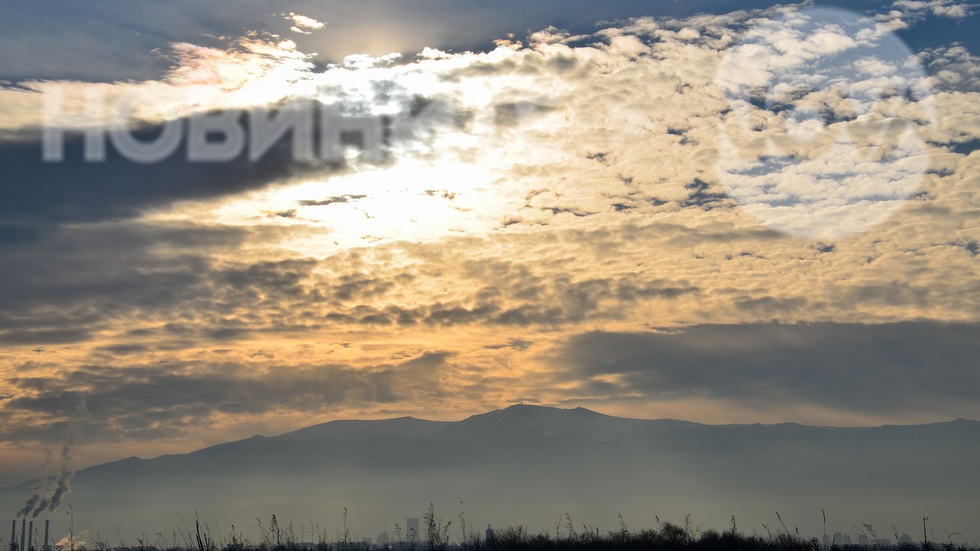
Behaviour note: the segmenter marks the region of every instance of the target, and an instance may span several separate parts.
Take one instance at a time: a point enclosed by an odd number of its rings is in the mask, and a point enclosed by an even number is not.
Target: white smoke
[[[72,430],[62,446],[61,455],[61,473],[56,477],[52,476],[41,480],[34,486],[32,496],[26,500],[23,507],[17,513],[17,517],[31,515],[31,518],[36,518],[45,511],[53,512],[59,507],[71,490],[71,482],[74,476],[74,471],[71,466],[71,462],[73,455],[74,433]]]

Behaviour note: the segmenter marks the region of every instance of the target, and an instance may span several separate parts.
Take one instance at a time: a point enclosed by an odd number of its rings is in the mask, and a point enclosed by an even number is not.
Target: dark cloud
[[[980,255],[980,244],[977,240],[967,239],[961,239],[961,240],[950,242],[949,245],[959,247],[969,252],[973,257]]]
[[[615,278],[578,278],[503,259],[472,260],[445,273],[425,268],[430,265],[444,265],[453,246],[433,245],[410,249],[409,256],[425,262],[406,267],[390,267],[383,263],[367,263],[358,251],[340,253],[325,259],[301,258],[274,260],[239,258],[233,253],[255,237],[255,230],[187,224],[154,225],[132,221],[48,229],[30,243],[6,247],[0,277],[0,342],[11,344],[51,344],[89,341],[100,330],[121,331],[117,321],[125,318],[127,325],[118,342],[102,343],[101,352],[118,357],[153,350],[172,350],[211,338],[224,341],[247,338],[261,333],[310,331],[334,324],[361,324],[369,326],[547,325],[553,326],[593,319],[621,319],[630,306],[645,299],[673,300],[703,292],[698,286],[681,279],[650,278],[641,273],[624,273]],[[449,278],[464,291],[452,299],[432,296],[427,290]]]
[[[360,194],[345,194],[343,195],[330,197],[322,200],[300,200],[296,203],[301,206],[324,206],[341,203],[341,204],[366,198],[368,195]]]
[[[798,297],[782,298],[770,296],[755,297],[745,296],[738,296],[733,301],[733,305],[740,311],[747,313],[756,317],[767,318],[771,319],[775,316],[780,316],[785,317],[789,314],[801,312],[807,305],[809,301],[806,297]]]
[[[160,162],[149,164],[136,163],[121,155],[107,138],[105,162],[86,162],[83,157],[83,140],[69,131],[65,137],[64,160],[60,162],[46,162],[42,158],[40,137],[27,136],[22,139],[0,141],[0,164],[5,168],[0,188],[0,218],[6,222],[1,235],[11,234],[4,241],[26,241],[36,226],[133,218],[152,208],[166,207],[177,201],[203,199],[237,194],[287,180],[294,176],[313,173],[325,174],[341,168],[337,163],[294,162],[290,138],[281,140],[259,159],[250,162],[245,147],[240,155],[228,162],[188,162],[186,155],[186,138],[174,153]],[[151,126],[133,132],[134,136],[143,141],[154,139],[160,132],[160,126]],[[186,126],[186,119],[177,119],[178,123]],[[243,128],[247,120],[243,117]]]
[[[734,206],[735,202],[729,198],[727,194],[714,188],[708,183],[699,179],[695,179],[694,181],[684,186],[688,193],[688,197],[679,202],[680,206],[700,208],[707,210]]]
[[[85,341],[97,330],[120,329],[115,320],[127,318],[127,339],[158,339],[149,347],[159,350],[205,338],[228,340],[263,331],[290,331],[314,329],[328,320],[326,313],[343,313],[357,319],[379,312],[359,306],[364,301],[379,299],[395,289],[410,285],[416,276],[404,271],[365,273],[357,255],[340,255],[329,260],[303,259],[271,260],[238,258],[222,260],[226,253],[237,250],[246,240],[255,236],[248,230],[187,224],[157,225],[129,222],[81,226],[70,229],[50,228],[32,243],[4,248],[4,261],[0,266],[0,341],[9,344],[43,344]],[[103,351],[117,356],[143,343],[123,342],[109,344]],[[385,310],[395,323],[407,321],[395,310]],[[316,269],[328,265],[335,275],[328,277]]]
[[[0,330],[0,343],[17,345],[26,343],[35,344],[60,344],[84,341],[91,337],[91,332],[85,329],[77,328],[66,328],[62,329],[54,329],[46,330],[42,329],[26,330],[11,329],[4,331]]]
[[[7,381],[14,392],[0,412],[0,439],[11,441],[26,440],[58,441],[70,424],[78,426],[88,439],[96,441],[145,440],[179,435],[222,414],[262,415],[266,413],[292,411],[314,414],[337,407],[379,406],[405,401],[430,401],[444,398],[446,391],[441,381],[450,367],[451,353],[425,351],[408,360],[356,368],[335,364],[277,365],[267,358],[259,358],[255,364],[220,363],[197,364],[176,361],[126,367],[89,365],[52,376],[14,377]],[[77,414],[80,402],[85,404],[85,419],[80,419]],[[13,420],[22,415],[31,416],[28,423]]]
[[[652,223],[641,225],[625,224],[619,230],[620,234],[617,238],[629,242],[648,242],[653,243],[662,242],[671,247],[688,248],[709,244],[731,244],[739,242],[749,242],[753,241],[763,243],[785,240],[786,236],[778,231],[761,226],[745,228],[736,228],[721,226],[692,227],[687,225],[667,223]],[[584,233],[580,238],[585,241],[593,237]]]
[[[638,300],[653,298],[672,299],[700,292],[699,288],[686,283],[663,280],[646,281],[639,275],[625,276],[618,280],[609,278],[576,280],[569,276],[562,275],[549,277],[525,271],[526,267],[493,261],[483,268],[470,270],[468,274],[475,286],[482,285],[471,297],[454,303],[438,302],[416,305],[378,307],[359,305],[346,311],[333,311],[325,317],[332,322],[412,326],[416,325],[447,326],[486,324],[504,326],[528,326],[532,325],[557,326],[591,320],[620,319],[627,308]],[[482,269],[492,269],[491,264],[498,267],[494,277],[483,278]]]
[[[763,402],[804,403],[847,411],[901,413],[922,412],[941,413],[955,417],[975,415],[978,411],[972,406],[960,415],[966,404],[974,404],[980,383],[976,360],[980,353],[979,326],[921,322],[875,325],[819,323],[805,324],[704,325],[674,332],[652,333],[587,333],[569,340],[561,360],[574,368],[572,372],[602,395],[637,394],[656,399],[671,399],[701,397],[754,403]],[[606,376],[616,376],[616,383],[610,383]]]
[[[126,356],[134,354],[144,353],[151,350],[150,346],[139,344],[119,344],[102,347],[100,350],[108,353],[114,355]]]
[[[506,348],[510,348],[517,351],[524,351],[531,347],[534,343],[533,341],[522,340],[518,339],[513,339],[506,344],[487,345],[485,348],[493,350],[497,350]]]
[[[0,269],[0,339],[11,344],[16,342],[41,344],[85,340],[89,332],[109,326],[118,315],[147,314],[160,310],[190,304],[212,292],[211,283],[206,280],[214,262],[206,256],[210,250],[238,247],[246,233],[238,229],[197,227],[190,225],[152,225],[128,223],[81,226],[74,228],[47,227],[34,242],[2,248],[3,261]]]

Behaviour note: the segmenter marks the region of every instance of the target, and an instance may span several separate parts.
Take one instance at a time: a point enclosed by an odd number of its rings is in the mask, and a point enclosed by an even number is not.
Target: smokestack
[[[25,517],[22,521],[21,534],[21,539],[19,551],[23,551],[25,549],[26,529],[26,523],[27,521]]]
[[[33,519],[29,523],[27,542],[27,546],[25,549],[25,551],[32,548],[34,540],[33,539],[34,535],[33,528]]]
[[[44,537],[42,551],[49,551],[49,524],[50,520],[46,518],[45,523]]]
[[[12,522],[12,527],[11,536],[9,541],[10,551],[16,551],[16,518]]]

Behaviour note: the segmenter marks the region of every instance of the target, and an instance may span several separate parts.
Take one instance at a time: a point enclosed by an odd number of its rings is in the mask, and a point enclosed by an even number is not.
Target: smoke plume
[[[71,482],[74,476],[74,471],[70,466],[73,454],[74,436],[73,432],[69,432],[67,439],[61,449],[61,471],[57,478],[52,477],[39,481],[33,488],[33,495],[25,501],[24,505],[17,515],[19,517],[30,514],[32,518],[36,518],[45,511],[52,512],[58,508],[71,490]]]
[[[74,471],[70,465],[72,457],[72,449],[74,442],[73,433],[69,433],[68,437],[62,448],[62,461],[61,472],[55,484],[55,488],[46,506],[47,511],[52,512],[56,510],[61,504],[65,496],[69,494],[71,489],[71,482],[74,475]],[[36,518],[44,509],[36,507],[31,517]]]
[[[25,516],[31,513],[42,497],[42,495],[45,491],[48,480],[43,479],[38,481],[32,489],[33,493],[32,497],[26,500],[23,507],[17,512],[17,517]]]

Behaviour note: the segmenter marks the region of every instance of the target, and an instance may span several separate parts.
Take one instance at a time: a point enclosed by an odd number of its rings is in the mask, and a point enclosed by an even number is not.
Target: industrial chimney
[[[11,536],[9,541],[10,551],[16,551],[16,518],[12,522],[12,527]]]
[[[44,537],[42,551],[49,551],[49,527],[50,519],[46,519],[45,522]]]
[[[25,549],[26,529],[26,518],[22,519],[21,535],[21,539],[19,551],[23,551]]]

